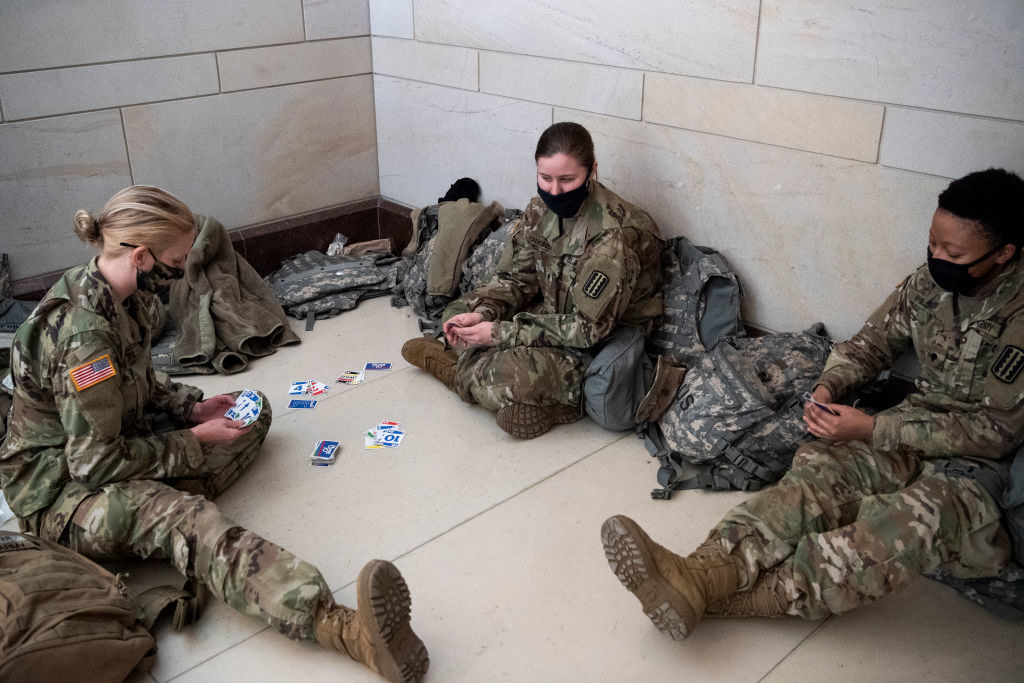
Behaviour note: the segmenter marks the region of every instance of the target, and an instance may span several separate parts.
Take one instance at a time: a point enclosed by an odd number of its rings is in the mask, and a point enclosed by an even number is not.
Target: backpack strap
[[[161,585],[150,588],[139,594],[135,600],[143,615],[141,621],[147,630],[151,631],[159,616],[169,607],[173,606],[172,625],[175,631],[180,631],[187,625],[194,623],[200,617],[207,594],[207,590],[204,584],[190,579],[180,588],[170,585]]]
[[[657,422],[651,422],[639,430],[638,436],[644,439],[648,452],[660,462],[657,479],[662,488],[652,490],[651,497],[656,500],[669,500],[675,491],[696,489],[756,491],[762,487],[762,480],[742,468],[717,465],[695,465],[685,460],[681,454],[668,448]],[[723,437],[718,443],[727,448],[732,448]]]

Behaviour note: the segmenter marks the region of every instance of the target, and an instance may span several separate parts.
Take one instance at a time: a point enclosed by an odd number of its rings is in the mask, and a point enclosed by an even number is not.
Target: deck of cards
[[[314,450],[310,456],[310,464],[313,466],[329,466],[334,463],[337,456],[341,449],[340,443],[336,441],[331,441],[323,440],[318,442]]]
[[[242,422],[244,426],[249,426],[257,420],[261,412],[263,405],[263,401],[259,394],[252,390],[244,390],[236,400],[234,405],[225,413],[225,417],[237,421]]]
[[[406,432],[399,429],[399,422],[388,420],[381,420],[377,426],[364,432],[364,448],[369,449],[373,449],[385,447],[393,448],[398,446],[405,437]]]
[[[819,402],[814,399],[809,392],[805,392],[801,397],[803,401],[812,403],[817,407],[822,410],[836,416],[841,414],[827,405]]]

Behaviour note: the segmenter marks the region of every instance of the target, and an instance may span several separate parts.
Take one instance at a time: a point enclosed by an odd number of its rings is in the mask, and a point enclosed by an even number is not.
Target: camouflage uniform
[[[742,560],[740,591],[751,587],[761,571],[776,567],[792,613],[811,619],[849,610],[907,585],[916,575],[940,568],[959,579],[994,576],[1006,565],[1011,551],[997,501],[982,482],[1021,443],[1024,410],[1024,267],[1017,261],[974,297],[955,296],[938,288],[923,265],[894,292],[850,341],[836,345],[817,384],[826,386],[837,399],[870,380],[912,344],[922,367],[914,393],[901,403],[876,415],[872,443],[817,440],[798,449],[791,471],[774,487],[758,494],[728,513],[711,535]]]
[[[592,179],[589,194],[575,217],[566,220],[549,211],[540,198],[534,198],[513,230],[495,277],[486,285],[466,295],[447,309],[445,319],[464,311],[480,312],[487,321],[496,321],[493,347],[475,347],[460,355],[456,381],[462,398],[495,411],[511,403],[580,406],[585,353],[621,326],[633,326],[649,333],[663,306],[661,257],[664,246],[657,225],[645,211],[628,203]]]
[[[265,396],[262,414],[250,432],[227,445],[201,445],[185,422],[202,393],[198,389],[156,378],[149,359],[152,334],[147,294],[137,292],[120,304],[94,262],[71,270],[58,281],[16,335],[12,357],[15,397],[9,433],[0,447],[0,486],[23,528],[101,561],[124,557],[168,559],[184,575],[203,581],[213,594],[243,613],[257,616],[291,637],[313,639],[315,608],[330,597],[329,589],[317,569],[232,522],[209,500],[231,485],[255,458],[270,426],[271,412]]]

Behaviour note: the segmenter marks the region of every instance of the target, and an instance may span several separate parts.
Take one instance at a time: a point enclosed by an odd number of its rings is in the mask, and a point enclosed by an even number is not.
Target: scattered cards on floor
[[[261,412],[263,405],[263,401],[259,394],[252,390],[244,390],[236,400],[234,405],[225,413],[225,417],[233,420],[242,422],[245,426],[249,426],[257,420]]]
[[[367,362],[364,367],[364,370],[387,370],[391,369],[392,365],[390,362]]]
[[[321,383],[315,380],[305,380],[292,382],[289,389],[289,395],[322,395],[330,390],[330,385]]]
[[[294,399],[289,402],[288,407],[291,408],[307,409],[311,409],[315,408],[318,402],[317,400],[308,400]]]
[[[313,466],[329,466],[335,462],[337,455],[341,449],[340,443],[336,441],[321,440],[316,446],[310,457],[310,464]]]
[[[391,420],[382,420],[378,425],[368,430],[364,434],[364,448],[371,449],[386,447],[396,447],[401,443],[407,433],[399,428],[399,423]]]
[[[355,385],[362,383],[364,379],[364,375],[362,370],[356,371],[345,371],[336,379],[340,383]]]

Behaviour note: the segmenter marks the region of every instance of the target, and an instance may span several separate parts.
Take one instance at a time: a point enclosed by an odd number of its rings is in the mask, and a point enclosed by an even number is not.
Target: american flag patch
[[[117,374],[113,366],[109,355],[105,355],[76,367],[70,370],[70,376],[77,390],[81,391],[113,376]]]

